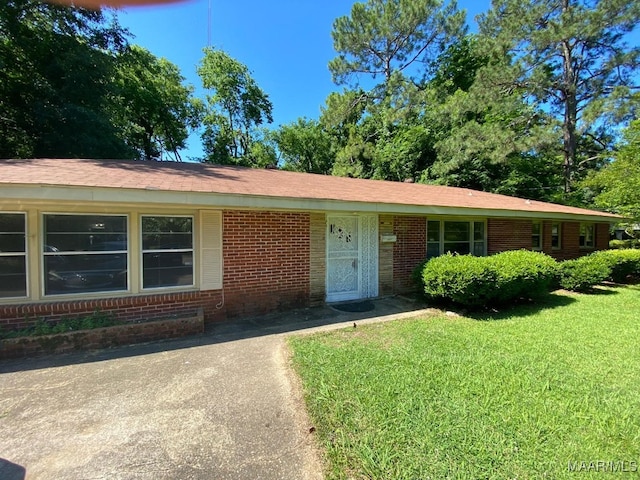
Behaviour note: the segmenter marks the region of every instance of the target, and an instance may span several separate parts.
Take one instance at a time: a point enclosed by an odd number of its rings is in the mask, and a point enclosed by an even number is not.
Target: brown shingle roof
[[[594,216],[612,219],[615,215],[589,210],[460,188],[348,178],[274,170],[190,163],[65,159],[33,159],[29,160],[0,160],[0,185],[63,186],[108,188],[244,195],[293,199],[324,200],[433,207],[453,207],[462,208]]]

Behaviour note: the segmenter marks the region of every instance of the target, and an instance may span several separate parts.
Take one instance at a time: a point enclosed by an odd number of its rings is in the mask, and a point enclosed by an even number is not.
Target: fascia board
[[[13,200],[12,204],[45,204],[50,206],[52,202],[71,203],[91,203],[120,205],[149,206],[161,205],[166,208],[221,208],[320,211],[348,212],[411,215],[466,216],[500,218],[549,219],[604,222],[616,223],[624,220],[623,217],[611,214],[597,215],[498,209],[396,204],[380,202],[375,203],[333,200],[259,196],[255,195],[190,192],[178,192],[147,189],[143,190],[96,187],[80,187],[36,185],[17,185],[4,186],[0,191],[0,206]]]

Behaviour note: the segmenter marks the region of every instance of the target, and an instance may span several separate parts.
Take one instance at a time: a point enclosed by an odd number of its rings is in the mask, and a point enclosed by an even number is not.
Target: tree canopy
[[[134,157],[144,160],[160,159],[164,153],[171,155],[176,161],[181,159],[179,151],[184,148],[189,131],[198,127],[203,107],[201,102],[193,97],[193,87],[183,85],[184,79],[177,67],[166,59],[156,57],[144,48],[133,45],[124,50],[116,59],[115,86],[113,108],[113,117],[124,141],[131,150]]]
[[[204,51],[204,56],[197,70],[204,87],[212,92],[207,97],[207,110],[203,120],[205,130],[202,138],[208,162],[221,163],[251,164],[251,153],[254,137],[255,128],[263,124],[272,122],[272,104],[267,94],[260,89],[245,65],[229,56],[226,52],[207,47]]]
[[[563,160],[563,187],[566,194],[570,193],[576,180],[578,162],[589,161],[593,153],[581,148],[593,142],[581,142],[581,138],[588,137],[605,150],[610,147],[605,122],[613,119],[612,108],[630,96],[635,74],[640,64],[640,48],[627,46],[626,35],[637,27],[640,17],[640,3],[621,0],[495,0],[491,8],[480,20],[483,43],[498,58],[493,67],[485,71],[485,87],[493,86],[503,90],[517,91],[526,96],[530,104],[538,105],[555,115],[561,127],[561,149]]]
[[[267,166],[314,173],[460,186],[525,197],[602,208],[638,218],[637,204],[638,110],[640,103],[640,46],[627,43],[640,24],[640,3],[623,0],[493,0],[491,8],[479,17],[480,33],[467,35],[464,11],[459,11],[454,0],[368,0],[354,3],[349,14],[336,19],[330,32],[336,54],[328,66],[338,90],[329,93],[316,119],[303,117],[276,128],[272,127],[274,107],[267,92],[260,88],[248,66],[218,48],[205,48],[197,71],[207,96],[200,100],[174,64],[130,43],[130,34],[118,24],[116,12],[67,7],[31,0],[6,0],[0,3],[0,157],[76,157],[180,160],[190,132],[199,129],[205,155],[202,161],[263,168]],[[619,133],[628,126],[623,140]]]

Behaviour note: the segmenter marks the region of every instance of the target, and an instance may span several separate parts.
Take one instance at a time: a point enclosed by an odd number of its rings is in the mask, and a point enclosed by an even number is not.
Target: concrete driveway
[[[293,331],[309,331],[403,317],[424,313],[416,305],[397,298],[376,301],[374,311],[361,313],[341,313],[327,307],[245,320],[213,327],[207,334],[193,338],[113,349],[96,352],[26,360],[0,362],[0,476],[1,480],[44,479],[68,480],[111,479],[322,479],[322,468],[296,381],[289,368],[285,337]]]

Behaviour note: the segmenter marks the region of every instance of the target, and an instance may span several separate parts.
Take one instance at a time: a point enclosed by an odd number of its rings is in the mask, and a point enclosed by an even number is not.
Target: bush
[[[596,252],[588,256],[596,258],[600,261],[606,263],[609,267],[611,271],[608,279],[617,283],[627,283],[631,277],[640,277],[640,250],[632,249],[623,249],[621,250],[608,250]]]
[[[422,269],[422,279],[424,291],[430,299],[450,301],[464,306],[475,307],[496,303],[502,303],[521,298],[533,298],[547,293],[555,279],[558,263],[550,257],[541,253],[520,250],[505,252],[489,257],[480,257],[453,255],[449,254],[434,258],[425,263]]]
[[[453,255],[449,253],[442,256],[436,257],[426,262],[422,271],[422,280],[425,292],[428,297],[437,300],[447,300],[466,306],[482,306],[494,297],[497,276],[495,270],[487,265],[484,258],[467,255]]]
[[[588,291],[610,277],[612,271],[609,260],[603,257],[591,255],[572,260],[568,260],[559,264],[558,275],[559,285],[564,289],[573,291],[582,292]]]
[[[557,274],[557,262],[549,256],[542,253],[523,250],[503,252],[487,258],[487,261],[497,273],[498,277],[496,287],[496,297],[498,301],[504,302],[520,298],[537,298],[549,292]]]
[[[613,249],[630,249],[634,248],[636,249],[640,249],[640,239],[635,239],[619,240],[615,239],[609,241],[609,247]]]

